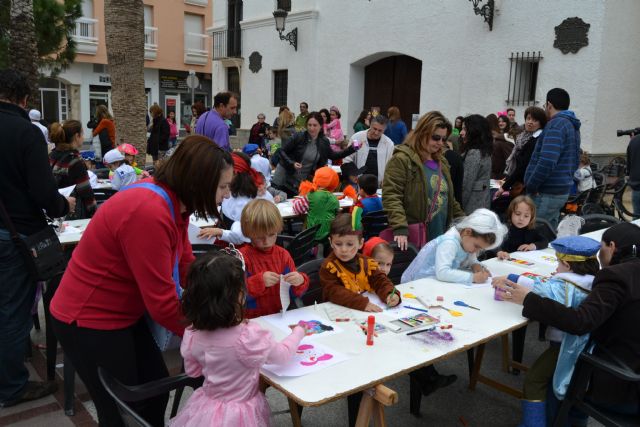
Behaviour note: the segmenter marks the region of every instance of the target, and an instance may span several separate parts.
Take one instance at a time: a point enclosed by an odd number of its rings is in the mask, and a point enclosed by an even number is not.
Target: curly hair
[[[240,260],[222,251],[211,251],[203,256],[196,259],[190,267],[187,277],[187,285],[182,298],[182,311],[188,323],[198,330],[211,330],[236,326],[242,322],[244,316],[243,311],[244,301],[246,293],[245,276]]]
[[[12,69],[0,70],[0,98],[3,98],[15,103],[22,101],[25,97],[31,94],[31,91],[26,78],[22,73]]]

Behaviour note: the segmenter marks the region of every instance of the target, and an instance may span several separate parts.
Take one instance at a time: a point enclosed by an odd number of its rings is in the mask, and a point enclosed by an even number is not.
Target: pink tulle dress
[[[296,327],[290,336],[279,342],[275,341],[270,332],[263,329],[255,322],[246,321],[238,326],[210,331],[193,330],[191,326],[185,330],[181,350],[187,374],[193,377],[204,375],[205,379],[203,386],[195,391],[181,410],[170,422],[170,426],[186,426],[191,427],[202,426],[243,427],[270,426],[270,408],[263,393],[258,390],[259,370],[263,364],[282,364],[294,355],[299,343],[306,332],[300,327]]]

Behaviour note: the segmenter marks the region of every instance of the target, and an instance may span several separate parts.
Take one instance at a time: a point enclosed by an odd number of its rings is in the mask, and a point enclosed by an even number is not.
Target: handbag
[[[427,220],[424,222],[414,223],[408,225],[408,242],[415,246],[419,250],[428,243],[428,228],[427,224],[431,221],[432,216],[441,187],[442,179],[441,167],[439,165],[438,172],[438,181],[435,194],[434,194],[430,208],[427,214]],[[390,242],[394,241],[393,228],[387,228],[380,233],[379,237]]]
[[[180,347],[181,342],[181,338],[158,323],[154,320],[146,312],[145,318],[150,331],[159,349],[164,352],[164,351]],[[166,202],[172,218],[175,222],[174,206],[169,196],[164,189],[154,183],[142,183],[132,184],[121,189],[120,192],[135,188],[144,188],[154,192],[162,197]],[[176,254],[172,273],[172,277],[174,281],[176,293],[180,300],[182,296],[182,287],[180,286],[179,263],[179,255]]]
[[[46,281],[64,272],[66,263],[62,246],[56,233],[52,226],[48,225],[41,230],[29,236],[22,238],[16,230],[2,201],[0,199],[0,213],[7,228],[10,233],[11,239],[22,254],[29,272],[32,277],[35,281]]]

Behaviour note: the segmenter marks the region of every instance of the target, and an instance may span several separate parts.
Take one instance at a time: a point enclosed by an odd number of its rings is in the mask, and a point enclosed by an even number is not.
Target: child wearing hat
[[[298,197],[294,198],[293,203],[293,210],[298,215],[307,215],[306,222],[307,229],[317,224],[321,225],[315,236],[316,241],[322,243],[325,248],[328,248],[328,237],[330,227],[340,208],[337,197],[332,193],[339,184],[338,174],[330,167],[326,166],[316,170],[314,175],[313,182],[304,181],[300,184]]]
[[[242,150],[246,155],[250,157],[251,167],[260,172],[264,177],[267,188],[270,184],[271,180],[271,166],[268,159],[262,156],[258,144],[246,144]]]
[[[137,167],[137,163],[135,161],[135,157],[139,152],[133,145],[126,143],[118,145],[117,150],[123,154],[125,159],[125,163],[129,164],[135,171],[137,176],[141,176],[146,177],[150,176],[147,172]]]
[[[124,155],[117,149],[112,149],[103,156],[103,163],[114,173],[111,182],[112,188],[115,190],[119,190],[123,187],[131,184],[135,182],[137,178],[135,171],[132,166],[128,165],[125,161]]]
[[[577,358],[589,341],[589,334],[577,336],[562,332],[556,328],[548,327],[546,334],[550,344],[548,349],[542,353],[527,372],[525,379],[522,405],[523,409],[523,421],[520,426],[546,426],[546,400],[548,385],[552,383],[554,393],[559,400],[563,399],[572,376]],[[505,277],[495,277],[494,283],[508,280],[531,286],[536,294],[554,300],[572,308],[578,307],[590,292],[595,275],[599,269],[597,255],[601,243],[583,236],[568,236],[552,241],[551,246],[555,249],[558,262],[557,273],[547,280],[539,277],[532,279],[513,274]]]
[[[98,180],[97,176],[93,171],[95,168],[95,152],[93,151],[86,150],[79,152],[85,164],[89,178],[89,181],[91,188],[96,188],[98,185]]]
[[[377,186],[378,180],[375,175],[365,174],[358,177],[359,197],[352,209],[352,218],[354,230],[362,230],[362,216],[372,212],[383,210],[382,199],[377,194]]]
[[[348,197],[354,200],[357,200],[357,196],[359,192],[360,188],[358,181],[359,176],[360,176],[365,168],[358,169],[355,163],[350,162],[348,163],[344,163],[340,166],[341,170],[341,183],[339,187],[339,191],[343,193],[345,197]]]

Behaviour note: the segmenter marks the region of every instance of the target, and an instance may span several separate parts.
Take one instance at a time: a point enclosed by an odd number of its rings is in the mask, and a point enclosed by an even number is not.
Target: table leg
[[[515,374],[519,373],[520,370],[514,367],[514,361],[520,364],[522,363],[523,357],[525,340],[526,336],[527,326],[525,326],[512,332],[512,372]]]
[[[300,414],[299,412],[297,403],[293,400],[289,398],[288,401],[291,415],[292,423],[294,427],[300,427],[302,426]]]
[[[485,344],[482,344],[477,347],[473,369],[470,380],[469,389],[471,390],[475,390],[475,387],[478,381],[479,374],[484,354],[485,348]]]
[[[502,358],[502,368],[503,372],[509,372],[510,363],[509,340],[509,334],[505,334],[501,336]]]
[[[358,427],[368,427],[371,419],[373,417],[375,427],[386,427],[386,422],[384,416],[384,406],[389,406],[397,403],[398,397],[397,393],[382,384],[378,384],[375,388],[364,391],[355,426]]]
[[[475,349],[471,348],[467,350],[467,361],[468,365],[469,377],[471,379],[472,374],[474,366],[474,350]]]
[[[374,400],[372,396],[369,392],[364,392],[360,405],[356,422],[355,427],[369,427],[371,417],[374,406]]]
[[[363,393],[362,392],[358,392],[347,397],[348,413],[348,423],[349,427],[353,427],[355,426]]]

